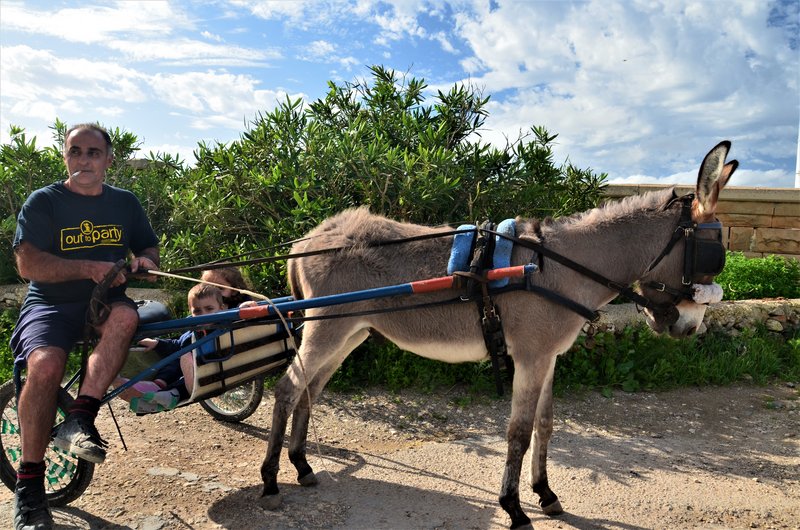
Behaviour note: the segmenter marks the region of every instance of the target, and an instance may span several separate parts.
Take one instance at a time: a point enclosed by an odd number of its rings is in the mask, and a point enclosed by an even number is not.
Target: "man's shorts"
[[[35,304],[24,309],[20,314],[10,340],[10,347],[16,362],[24,366],[29,355],[36,349],[49,346],[59,348],[68,353],[72,350],[76,342],[83,339],[87,315],[88,303],[80,302],[54,305]],[[125,303],[135,308],[135,303],[127,297],[121,297],[109,301],[109,305],[120,302]]]

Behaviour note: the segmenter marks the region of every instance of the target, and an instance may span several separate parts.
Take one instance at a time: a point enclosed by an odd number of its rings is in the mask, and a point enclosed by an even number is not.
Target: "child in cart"
[[[138,413],[149,413],[174,409],[179,402],[185,400],[191,395],[194,371],[192,353],[188,352],[175,361],[161,368],[157,373],[153,381],[142,381],[135,383],[132,387],[121,393],[120,397],[130,402],[131,410]],[[220,289],[212,285],[198,284],[188,292],[188,303],[191,315],[196,316],[214,313],[226,309]],[[147,350],[155,350],[160,356],[165,357],[192,343],[197,335],[204,334],[203,330],[186,332],[177,339],[143,339],[138,343]],[[116,387],[128,382],[126,378],[118,377],[115,382]],[[209,344],[201,351],[205,353],[205,348],[213,348],[213,344]]]
[[[214,284],[221,289],[223,300],[227,308],[242,307],[255,304],[251,297],[242,291],[250,290],[247,283],[239,269],[235,267],[226,267],[224,268],[204,270],[201,274],[201,281],[208,282]],[[224,286],[232,287],[226,289]]]
[[[139,381],[119,396],[129,402],[131,410],[140,414],[171,410],[191,395],[194,376],[194,364],[191,351],[160,370],[153,381]],[[247,289],[248,287],[240,271],[232,266],[220,269],[204,270],[201,276],[201,281],[213,283],[218,285],[198,284],[188,292],[188,304],[192,316],[196,316],[213,313],[229,308],[246,306],[256,304],[250,297],[236,289]],[[163,358],[190,344],[198,332],[187,332],[177,339],[143,339],[138,343],[148,350],[154,350]],[[124,378],[118,377],[114,384],[118,387],[128,381]],[[205,353],[212,351],[214,344],[208,344],[200,352]],[[234,289],[226,289],[221,286],[229,286]]]

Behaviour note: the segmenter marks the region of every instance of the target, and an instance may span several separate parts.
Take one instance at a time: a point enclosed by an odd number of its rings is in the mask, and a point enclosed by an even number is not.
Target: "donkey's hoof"
[[[314,472],[310,472],[303,476],[298,478],[299,484],[304,487],[316,486],[318,484],[318,480]]]
[[[563,510],[559,500],[556,500],[550,504],[546,506],[542,506],[542,510],[546,516],[554,516],[562,514]]]
[[[277,510],[282,504],[282,494],[273,494],[271,495],[265,495],[259,498],[259,504],[263,509],[271,511]]]

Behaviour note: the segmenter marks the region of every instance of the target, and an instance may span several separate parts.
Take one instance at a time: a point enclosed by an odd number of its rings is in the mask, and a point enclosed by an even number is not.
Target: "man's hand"
[[[158,270],[158,248],[148,248],[143,251],[132,259],[130,268],[132,274],[140,273],[140,274],[150,270]],[[147,275],[142,278],[153,283],[158,279],[153,275]]]
[[[91,278],[96,284],[100,284],[105,278],[108,273],[115,267],[115,263],[111,262],[89,262],[91,265]],[[109,285],[109,287],[115,287],[124,284],[126,281],[126,277],[123,271],[120,271]]]

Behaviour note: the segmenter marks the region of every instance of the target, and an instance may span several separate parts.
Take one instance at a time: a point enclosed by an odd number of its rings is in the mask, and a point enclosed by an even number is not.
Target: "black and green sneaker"
[[[43,480],[18,480],[15,489],[14,509],[13,516],[15,530],[49,530],[54,528],[53,518],[48,505]]]

